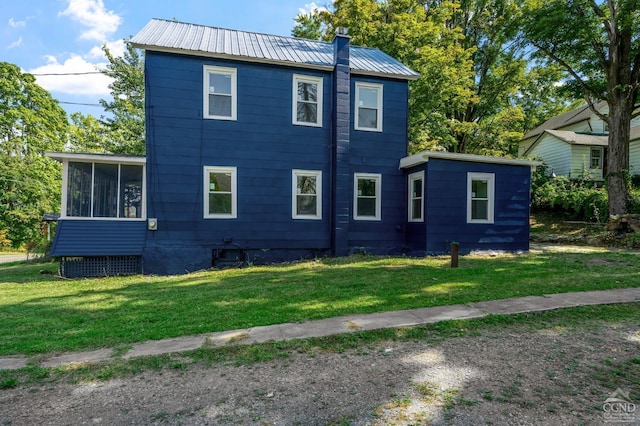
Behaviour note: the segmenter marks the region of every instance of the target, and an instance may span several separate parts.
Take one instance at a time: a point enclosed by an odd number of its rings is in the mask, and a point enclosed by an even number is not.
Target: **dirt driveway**
[[[342,353],[293,353],[281,359],[244,366],[220,365],[214,367],[176,362],[176,368],[144,373],[129,378],[90,383],[52,383],[30,387],[0,390],[0,425],[77,425],[81,424],[130,425],[180,424],[185,425],[241,424],[252,425],[367,425],[371,424],[532,425],[600,425],[604,423],[603,405],[616,387],[636,398],[640,395],[639,380],[621,379],[607,382],[613,368],[625,372],[625,366],[640,364],[640,324],[627,324],[620,326],[604,325],[588,331],[566,331],[558,327],[536,331],[511,328],[484,332],[474,337],[451,338],[434,345],[424,341],[382,342]],[[640,414],[636,415],[629,424],[640,424]]]

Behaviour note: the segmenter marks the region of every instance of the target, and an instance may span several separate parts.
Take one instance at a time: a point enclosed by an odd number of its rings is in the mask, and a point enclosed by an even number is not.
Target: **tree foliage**
[[[44,212],[58,211],[60,202],[60,166],[55,161],[44,156],[46,151],[60,151],[64,148],[68,123],[65,112],[46,90],[37,85],[33,76],[22,72],[17,66],[1,61],[0,66],[0,233],[7,236],[2,240],[17,248],[27,243],[40,240],[39,225]]]
[[[628,195],[627,179],[629,172],[629,136],[631,119],[639,114],[638,94],[640,87],[640,2],[636,0],[526,0],[523,17],[521,39],[534,47],[537,57],[561,67],[567,75],[567,87],[583,96],[595,114],[601,117],[609,126],[607,158],[607,185],[610,215],[625,214]],[[604,114],[593,107],[600,99],[608,103],[608,112]]]
[[[348,27],[353,44],[379,48],[419,72],[421,77],[410,85],[410,107],[409,128],[410,150],[433,149],[499,155],[515,154],[515,145],[528,125],[533,125],[546,113],[551,114],[567,106],[564,98],[557,94],[540,98],[537,105],[522,94],[529,88],[527,95],[536,94],[532,90],[531,79],[540,76],[527,67],[523,49],[514,42],[521,9],[517,2],[509,0],[389,0],[382,2],[371,0],[336,0],[331,11],[316,11],[297,17],[293,35],[331,40],[338,27]]]
[[[70,125],[68,131],[68,139],[67,149],[72,152],[89,153],[109,153],[115,143],[113,142],[110,128],[92,115],[85,115],[79,112],[75,112],[70,115]]]
[[[118,154],[144,155],[145,151],[145,117],[144,68],[144,61],[140,52],[133,47],[130,42],[125,40],[126,49],[123,57],[115,57],[105,45],[103,50],[109,62],[103,73],[114,80],[109,86],[112,100],[100,100],[101,104],[110,115],[102,118],[102,122],[109,130],[109,137],[103,140],[106,145],[104,149],[108,152]]]

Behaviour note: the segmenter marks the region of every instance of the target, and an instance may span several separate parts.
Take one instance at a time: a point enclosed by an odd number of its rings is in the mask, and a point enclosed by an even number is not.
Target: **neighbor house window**
[[[322,84],[322,77],[316,77],[297,75],[293,75],[293,124],[313,126],[322,126],[322,101],[323,97]]]
[[[66,176],[65,217],[100,218],[143,218],[143,165],[135,165],[80,162],[68,162]]]
[[[322,219],[322,171],[294,170],[292,172],[292,217],[295,219]]]
[[[235,68],[230,68],[211,66],[204,66],[204,118],[227,120],[236,120],[237,112],[237,72]]]
[[[225,219],[237,217],[237,169],[234,167],[204,167],[204,195],[204,218],[218,218]]]
[[[590,168],[593,169],[601,169],[602,167],[603,155],[603,148],[601,147],[592,147],[590,151]]]
[[[409,214],[408,218],[409,222],[422,222],[424,219],[423,213],[424,185],[424,171],[410,174],[408,178],[409,182],[409,204],[408,208]]]
[[[468,192],[467,203],[467,223],[494,223],[494,207],[495,199],[494,195],[495,183],[495,175],[491,173],[467,173],[467,188]]]
[[[354,220],[381,220],[381,174],[376,174],[356,173],[354,176]]]
[[[355,101],[356,105],[355,126],[355,130],[378,131],[382,131],[382,102],[383,86],[379,84],[373,84],[356,82],[355,88],[356,90]]]

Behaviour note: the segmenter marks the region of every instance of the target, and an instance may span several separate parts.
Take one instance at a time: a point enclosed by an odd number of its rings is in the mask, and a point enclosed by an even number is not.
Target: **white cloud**
[[[11,26],[13,28],[25,27],[26,25],[26,21],[15,21],[13,17],[12,16],[9,20],[9,26]]]
[[[115,57],[123,57],[126,46],[123,40],[116,40],[118,41],[109,42],[105,43],[111,54]],[[85,57],[88,58],[102,60],[107,60],[102,49],[102,46],[94,46]]]
[[[322,6],[318,6],[315,2],[313,2],[306,4],[303,8],[299,8],[299,15],[306,15],[316,11],[328,11],[327,7]]]
[[[7,49],[10,49],[22,46],[23,41],[21,36],[19,39],[7,46]]]
[[[111,10],[106,10],[102,0],[68,0],[68,8],[58,14],[58,16],[68,16],[72,19],[89,28],[89,29],[81,34],[81,39],[95,40],[103,42],[112,34],[117,30],[122,21],[121,17]]]
[[[104,67],[107,63],[92,63],[87,61],[79,55],[72,55],[61,64],[54,56],[47,56],[47,64],[37,68],[29,70],[28,72],[36,75],[37,83],[48,91],[77,95],[91,95],[104,96],[110,93],[108,87],[112,80],[103,74],[95,72]],[[65,74],[63,75],[37,75],[39,74]]]

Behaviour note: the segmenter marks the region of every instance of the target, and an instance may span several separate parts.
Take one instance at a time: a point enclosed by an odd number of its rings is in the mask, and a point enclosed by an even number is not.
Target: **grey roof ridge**
[[[187,54],[226,59],[236,59],[251,62],[266,63],[329,70],[335,65],[322,57],[332,53],[332,43],[325,41],[270,34],[234,29],[157,18],[153,18],[130,40],[134,47],[152,51]],[[155,42],[147,37],[153,34],[154,25],[160,24],[185,26],[180,31],[186,31],[188,27],[237,34],[237,39],[256,37],[263,40],[272,40],[284,46],[296,47],[307,46],[310,61],[301,61],[291,57],[277,56],[288,53],[277,50],[270,51],[261,55],[225,52],[214,49],[194,49],[183,46]],[[351,68],[354,74],[370,75],[409,80],[419,79],[419,74],[401,62],[380,49],[373,47],[350,45],[353,53]],[[364,52],[375,52],[381,61],[377,62]],[[263,47],[270,49],[271,44],[265,42],[265,46],[259,45],[263,52]],[[375,65],[368,68],[367,63]],[[360,66],[354,66],[357,62]]]

